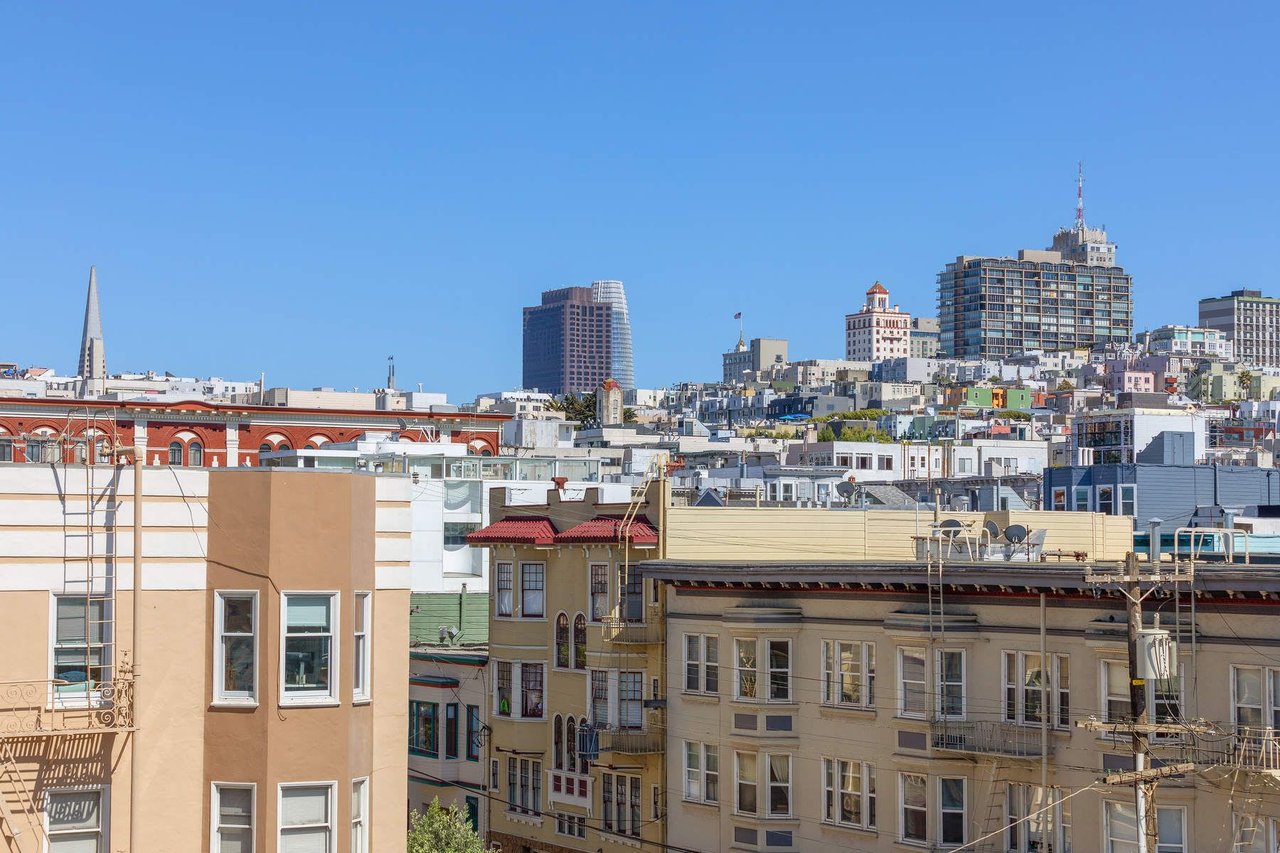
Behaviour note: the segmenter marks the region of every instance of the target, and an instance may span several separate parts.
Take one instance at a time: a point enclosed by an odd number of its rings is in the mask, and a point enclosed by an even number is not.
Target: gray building
[[[1105,343],[1126,343],[1132,336],[1132,279],[1115,261],[1115,245],[1106,241],[1106,231],[1084,227],[1082,222],[1076,229],[1062,229],[1054,236],[1051,250],[1020,249],[1017,258],[962,256],[947,264],[937,277],[941,351],[954,358],[976,359],[1001,358],[1029,349],[1059,350]]]
[[[934,358],[940,351],[940,327],[938,319],[930,317],[912,317],[909,333],[909,357],[914,358]]]
[[[788,341],[784,339],[760,338],[752,339],[749,346],[741,337],[733,350],[722,355],[723,383],[728,384],[742,384],[746,372],[757,373],[766,367],[786,365],[788,357]]]
[[[1250,365],[1261,366],[1280,366],[1280,299],[1263,296],[1260,290],[1239,289],[1225,296],[1202,299],[1199,303],[1199,327],[1224,331],[1232,343],[1235,358]]]

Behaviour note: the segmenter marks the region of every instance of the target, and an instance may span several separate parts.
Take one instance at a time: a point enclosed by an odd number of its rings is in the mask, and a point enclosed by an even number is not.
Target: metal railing
[[[631,729],[618,728],[616,729],[605,729],[600,731],[600,750],[621,754],[637,755],[661,753],[665,751],[665,732],[659,728]]]
[[[132,731],[134,726],[134,681],[130,678],[119,678],[111,681],[97,682],[69,682],[61,680],[0,681],[0,736],[38,736],[68,733],[102,733]]]
[[[1245,727],[1241,726],[1225,732],[1220,740],[1209,738],[1195,751],[1194,760],[1227,767],[1241,771],[1280,774],[1280,730],[1270,727]]]
[[[932,749],[975,754],[1036,758],[1042,756],[1040,728],[1036,726],[1027,726],[1001,721],[977,721],[936,720],[929,723]],[[1048,748],[1052,754],[1052,742]]]
[[[645,645],[661,643],[664,639],[664,626],[659,621],[637,622],[623,620],[616,617],[605,617],[602,621],[601,632],[604,641],[618,644]]]

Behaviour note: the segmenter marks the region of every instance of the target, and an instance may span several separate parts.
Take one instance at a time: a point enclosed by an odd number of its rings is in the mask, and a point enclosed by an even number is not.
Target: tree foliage
[[[1064,379],[1059,382],[1057,389],[1059,391],[1070,391],[1075,389],[1075,385],[1068,379]]]
[[[410,816],[410,827],[407,839],[406,853],[484,853],[485,848],[482,840],[469,823],[466,813],[455,804],[445,809],[436,797],[423,814],[413,810]]]
[[[596,416],[596,395],[591,392],[580,397],[573,393],[569,393],[558,399],[554,399],[547,405],[551,409],[562,412],[567,420],[585,423],[594,421]]]
[[[882,430],[847,426],[842,429],[839,437],[839,441],[860,442],[893,443],[893,436]]]
[[[634,408],[624,407],[623,412],[623,423],[627,424],[636,423],[637,421],[637,416]]]
[[[1011,410],[1007,409],[996,412],[996,416],[1002,418],[1009,420],[1028,421],[1032,420],[1032,414],[1019,410]]]
[[[834,432],[830,426],[823,426],[821,430],[818,432],[817,441],[822,442],[831,442],[837,440]]]

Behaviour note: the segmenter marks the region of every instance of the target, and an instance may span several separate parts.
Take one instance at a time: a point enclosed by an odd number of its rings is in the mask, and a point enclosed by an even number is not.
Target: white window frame
[[[968,815],[969,795],[966,777],[940,776],[937,781],[937,830],[938,846],[945,848],[958,847],[967,843],[968,837]],[[943,784],[948,781],[960,781],[961,802],[959,810],[945,807],[943,795]],[[944,841],[944,815],[957,813],[960,815],[961,837],[959,841]]]
[[[1040,789],[1038,784],[1007,782],[1005,786],[1005,799],[1006,827],[1003,842],[1006,850],[1018,853],[1031,853],[1036,850],[1050,849],[1057,850],[1070,849],[1070,803],[1063,798],[1058,788]],[[1049,840],[1044,839],[1046,824],[1049,829]],[[1045,808],[1039,815],[1032,817],[1032,813]],[[1044,791],[1037,799],[1037,791]],[[1033,834],[1040,836],[1033,839]]]
[[[794,813],[794,763],[792,753],[781,753],[767,752],[758,754],[757,761],[758,768],[763,764],[769,777],[765,780],[766,801],[764,807],[766,819],[790,819]],[[785,787],[788,809],[784,812],[773,812],[773,794],[775,787]],[[784,783],[774,783],[772,776],[773,762],[775,758],[785,758],[787,777]]]
[[[1120,666],[1125,673],[1125,685],[1129,686],[1128,664],[1127,660],[1101,659],[1099,667],[1100,690],[1102,718],[1103,722],[1119,722],[1111,718],[1108,705],[1109,690],[1107,675],[1110,666]],[[1160,714],[1157,707],[1157,680],[1148,679],[1145,685],[1147,711],[1149,719],[1156,723],[1164,722],[1167,718]],[[1186,700],[1184,685],[1184,669],[1180,662],[1177,676],[1178,692],[1177,702],[1180,709],[1185,708]],[[1171,742],[1183,738],[1181,734],[1166,734],[1156,733],[1151,736],[1153,741]],[[1113,738],[1120,736],[1107,732],[1102,737]],[[1130,695],[1126,690],[1126,701]]]
[[[529,561],[519,563],[518,584],[519,601],[518,608],[519,618],[534,621],[547,621],[548,587],[548,580],[547,563],[543,561]],[[536,590],[529,590],[529,592],[541,592],[541,613],[530,615],[526,613],[525,576],[527,567],[537,567],[541,569],[541,586]]]
[[[898,839],[903,845],[924,846],[928,844],[928,814],[929,808],[928,787],[928,775],[924,773],[902,771],[898,772]],[[908,808],[905,797],[907,777],[914,777],[924,780],[921,789],[926,797],[923,806],[911,806],[911,811],[922,811],[924,815],[924,837],[909,839],[905,836],[906,826],[906,812]]]
[[[58,794],[81,794],[95,792],[99,794],[99,819],[97,847],[95,853],[105,853],[109,850],[110,828],[110,785],[86,785],[82,786],[65,786],[45,790],[42,812],[43,829],[47,845],[42,850],[49,851],[53,850],[53,842],[56,837],[51,829],[49,817],[49,808],[52,797]],[[64,833],[68,835],[81,834],[92,830],[71,830]]]
[[[920,647],[908,647],[898,646],[897,651],[897,715],[902,718],[917,719],[924,719],[929,712],[928,656],[926,648]],[[908,682],[904,677],[905,673],[903,664],[904,658],[907,654],[919,658],[923,672],[921,681],[911,680],[910,684],[919,684],[922,698],[922,704],[919,710],[908,710],[907,706]]]
[[[210,786],[210,804],[211,808],[210,833],[210,851],[220,850],[220,831],[222,827],[220,820],[220,789],[249,790],[251,804],[249,829],[250,835],[250,853],[256,850],[257,830],[257,816],[258,810],[256,796],[257,783],[247,782],[227,782],[213,781]]]
[[[1002,654],[1003,714],[1004,721],[1029,726],[1040,726],[1040,721],[1027,719],[1026,699],[1027,691],[1034,689],[1026,685],[1028,658],[1040,658],[1039,652],[1004,650]],[[1071,723],[1069,718],[1070,698],[1070,655],[1050,652],[1048,671],[1050,683],[1048,687],[1050,724],[1055,729],[1068,729]],[[1012,709],[1009,702],[1009,691],[1015,692]],[[1066,714],[1062,713],[1062,704],[1065,696],[1068,710]],[[1066,664],[1067,680],[1063,687],[1063,668]],[[1013,681],[1010,680],[1011,662]],[[1041,672],[1046,671],[1042,664]]]
[[[965,720],[967,711],[967,655],[965,649],[948,648],[936,650],[934,664],[934,682],[937,686],[935,705],[935,712],[938,719],[957,720]],[[944,668],[942,664],[943,655],[959,655],[960,660],[960,679],[958,683],[952,682],[944,683],[942,679]],[[960,694],[959,713],[945,713],[946,695],[945,687],[953,687],[958,686]]]
[[[795,703],[794,687],[792,674],[793,668],[793,644],[790,638],[770,637],[763,637],[764,656],[763,665],[767,677],[766,682],[767,688],[766,701],[770,703],[781,704]],[[786,656],[786,667],[775,669],[773,665],[772,656],[773,646],[778,643],[784,644]],[[780,673],[784,681],[785,695],[775,696],[774,679]]]
[[[335,848],[337,789],[337,781],[319,781],[281,783],[277,784],[276,835],[277,848],[282,847],[282,839],[288,829],[320,828],[319,824],[302,825],[287,827],[283,824],[283,794],[286,789],[299,788],[325,788],[327,792],[327,822],[324,826],[327,831],[328,842],[326,846],[326,853],[334,853]]]
[[[842,640],[822,640],[823,667],[822,704],[831,706],[866,709],[875,709],[874,684],[875,680],[876,654],[875,643],[870,641]],[[845,647],[849,647],[848,652],[857,658],[857,672],[848,674],[857,682],[859,701],[849,702],[842,700],[844,675],[841,662]]]
[[[338,629],[341,625],[340,594],[335,590],[287,590],[280,593],[279,660],[279,704],[291,706],[330,706],[339,704],[338,693],[340,670],[340,647]],[[288,618],[287,611],[288,597],[305,597],[326,596],[330,598],[330,623],[327,635],[329,640],[329,661],[330,673],[327,693],[313,692],[291,694],[287,689],[286,678],[286,663],[288,632]]]
[[[736,701],[751,702],[760,702],[760,682],[759,673],[760,669],[759,638],[750,638],[734,637],[733,644],[734,689],[733,695]],[[739,644],[748,645],[753,649],[754,665],[748,668],[742,666],[739,650]],[[743,675],[750,676],[752,688],[751,695],[745,695],[743,691]]]
[[[257,706],[258,702],[260,647],[260,624],[259,595],[257,590],[215,590],[213,693],[213,705]],[[250,598],[252,605],[253,684],[249,691],[228,691],[224,689],[226,670],[225,640],[228,635],[225,630],[225,600],[229,599]],[[240,637],[245,635],[237,633],[230,636]]]
[[[372,657],[371,653],[373,606],[373,591],[357,590],[354,594],[353,623],[353,680],[352,684],[353,704],[361,704],[370,702],[372,698]],[[364,631],[355,630],[354,617],[362,617]]]
[[[516,572],[514,561],[497,561],[494,565],[494,617],[503,619],[514,618],[515,614],[515,594]],[[504,589],[502,585],[504,568],[509,572],[510,586]],[[507,598],[504,605],[503,596],[505,591]]]
[[[1114,842],[1119,842],[1127,847],[1130,843],[1136,844],[1136,837],[1132,843],[1127,838],[1118,838],[1112,834],[1112,819],[1113,809],[1122,808],[1133,809],[1132,805],[1127,802],[1106,799],[1103,803],[1102,838],[1102,848],[1105,853],[1115,853]],[[1187,830],[1187,808],[1182,806],[1156,806],[1157,828],[1159,824],[1160,812],[1178,811],[1180,818],[1182,840],[1177,846],[1157,839],[1156,850],[1149,853],[1188,853]],[[1135,833],[1140,833],[1144,830],[1137,825],[1135,816]]]
[[[735,814],[757,817],[761,816],[760,756],[756,752],[735,750],[734,755],[733,773],[734,789],[733,809]],[[755,810],[750,812],[743,810],[741,800],[741,788],[743,784],[741,770],[743,756],[750,756],[754,762],[755,772],[755,779],[751,784],[755,791]]]
[[[613,573],[610,566],[607,562],[589,562],[587,570],[587,618],[590,623],[600,624],[609,614],[609,580]],[[593,593],[594,573],[596,569],[602,569],[604,573],[604,588],[602,593]],[[603,596],[599,613],[597,615],[595,596],[598,594]]]
[[[873,816],[876,807],[875,768],[871,763],[824,756],[821,762],[823,799],[822,812],[822,822],[829,825],[868,830],[873,830],[877,827]],[[851,795],[857,796],[862,821],[843,820],[842,800],[845,793],[843,786],[845,767],[856,767],[859,790]]]
[[[89,677],[92,665],[86,660],[86,682],[50,687],[50,705],[57,708],[74,708],[97,707],[102,703],[101,687],[114,680],[114,668],[108,654],[114,648],[114,602],[103,599],[92,599],[102,603],[103,613],[97,642],[91,642],[93,629],[89,626],[85,643],[67,643],[68,647],[74,648],[98,646],[101,650],[102,664],[98,667],[102,672],[103,678],[99,681],[92,681]],[[64,598],[76,601],[87,601],[86,595],[52,593],[49,598],[49,650],[48,669],[50,682],[58,680],[57,652],[60,646],[58,638],[58,601]]]
[[[1280,668],[1255,665],[1233,664],[1231,668],[1231,678],[1232,724],[1236,730],[1251,729],[1261,733],[1261,730],[1280,730],[1276,723],[1280,718]],[[1260,695],[1258,704],[1242,705],[1238,683],[1238,673],[1243,670],[1257,671],[1260,679]],[[1243,708],[1256,708],[1259,714],[1259,724],[1255,726],[1242,726],[1239,722],[1239,710]]]
[[[352,795],[353,811],[351,815],[351,827],[352,831],[351,846],[351,853],[370,853],[369,788],[370,777],[366,776],[357,778],[352,780]],[[358,818],[354,812],[354,806],[357,802],[360,807],[360,813]]]
[[[719,793],[720,788],[719,745],[692,741],[684,741],[682,789],[682,798],[687,802],[718,804],[720,800]],[[715,776],[716,795],[712,797],[708,796],[707,778]],[[689,764],[689,751],[692,746],[699,762],[697,768],[691,768]],[[708,755],[715,755],[716,769],[712,771],[708,769]],[[690,796],[690,782],[697,784],[697,795]]]
[[[684,667],[683,692],[710,695],[718,695],[720,666],[719,657],[719,634],[684,634]],[[690,665],[696,666],[696,687],[689,687]],[[714,663],[708,660],[708,640],[713,643],[716,650]],[[696,642],[697,660],[689,657],[691,639]],[[715,672],[715,689],[710,688],[708,676],[713,667]]]
[[[1137,509],[1137,484],[1120,484],[1117,486],[1116,499],[1116,514],[1136,517]],[[1128,513],[1124,512],[1126,504],[1131,504],[1133,512]]]

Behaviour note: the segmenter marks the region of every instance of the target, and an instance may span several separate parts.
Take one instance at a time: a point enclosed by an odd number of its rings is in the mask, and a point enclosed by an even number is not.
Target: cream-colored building
[[[664,685],[660,612],[655,586],[643,584],[636,563],[656,552],[661,507],[642,500],[632,504],[603,504],[598,489],[588,488],[578,500],[551,489],[544,505],[491,506],[490,525],[468,536],[469,542],[491,547],[489,758],[488,841],[508,853],[650,849],[664,842]]]
[[[1106,773],[1134,769],[1131,740],[1106,727],[1130,713],[1125,606],[1113,587],[1085,580],[1085,571],[1111,571],[1132,547],[1129,519],[1093,514],[1018,513],[944,514],[880,511],[670,507],[663,522],[663,556],[641,565],[646,582],[662,584],[667,640],[666,843],[677,850],[757,851],[964,849],[992,851],[1135,851],[1133,788],[1096,784]],[[1145,610],[1178,639],[1178,680],[1147,683],[1149,709],[1168,728],[1153,737],[1153,752],[1161,762],[1193,762],[1196,771],[1158,783],[1159,853],[1276,850],[1279,815],[1280,641],[1275,630],[1280,573],[1272,566],[1195,565],[1195,599],[1185,578],[1147,600]],[[1032,533],[1019,547],[982,531],[986,522],[1001,536],[1012,523]],[[951,518],[964,525],[955,539],[940,538],[936,524]]]
[[[348,473],[257,469],[5,464],[0,465],[0,638],[4,664],[0,688],[0,849],[12,853],[171,853],[175,851],[312,851],[332,853],[395,849],[403,844],[405,822],[409,580],[409,480]]]

